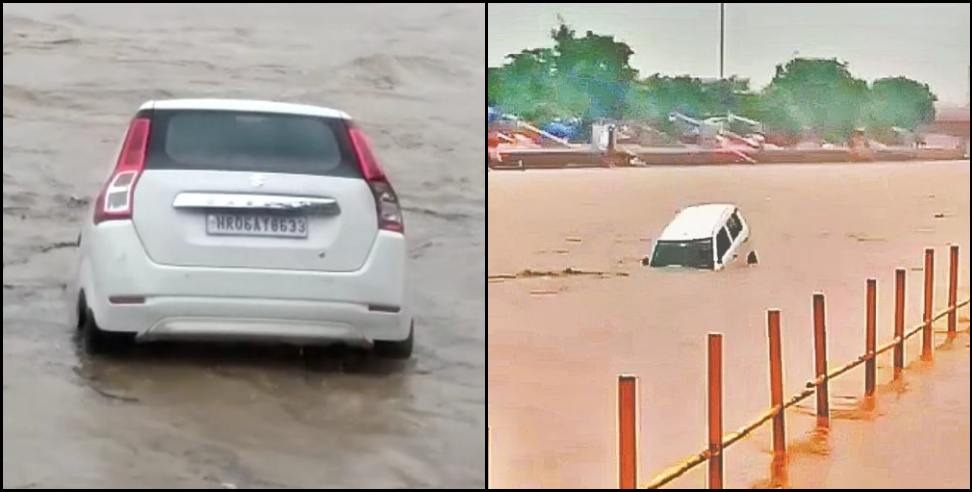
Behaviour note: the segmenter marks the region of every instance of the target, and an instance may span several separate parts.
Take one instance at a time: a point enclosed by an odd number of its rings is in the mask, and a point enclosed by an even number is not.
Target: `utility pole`
[[[725,25],[724,20],[724,3],[720,3],[720,55],[719,76],[720,80],[724,79],[724,29]]]

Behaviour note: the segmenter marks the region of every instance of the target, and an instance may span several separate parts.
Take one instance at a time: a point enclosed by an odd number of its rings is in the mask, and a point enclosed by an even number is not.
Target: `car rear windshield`
[[[657,241],[651,261],[651,266],[656,267],[676,266],[694,268],[709,269],[713,268],[713,252],[711,239],[701,239],[689,241]]]
[[[342,119],[288,114],[208,110],[155,110],[150,112],[152,123],[146,169],[210,170],[272,172],[347,177],[361,177],[349,142],[346,123]]]

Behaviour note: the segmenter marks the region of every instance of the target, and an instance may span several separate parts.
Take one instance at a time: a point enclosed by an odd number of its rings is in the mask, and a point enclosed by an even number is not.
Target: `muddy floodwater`
[[[485,206],[481,105],[485,89],[485,6],[325,6],[303,5],[66,6],[3,5],[3,487],[287,486],[310,487],[485,486]],[[349,112],[369,134],[403,202],[410,252],[410,282],[416,315],[416,356],[407,363],[387,363],[350,351],[309,358],[289,349],[178,344],[143,347],[121,358],[90,359],[80,355],[66,316],[63,287],[73,267],[79,220],[87,220],[87,203],[109,171],[117,143],[136,108],[147,99],[177,97],[232,97],[280,100],[337,107]]]
[[[946,304],[948,244],[960,245],[959,299],[969,296],[969,161],[947,162],[741,166],[677,168],[492,172],[488,180],[488,373],[492,484],[499,486],[612,487],[617,485],[616,377],[629,372],[640,377],[639,476],[644,481],[706,448],[706,333],[724,333],[724,427],[727,433],[748,424],[770,406],[766,309],[781,309],[785,396],[799,393],[813,374],[811,294],[825,293],[830,367],[853,360],[865,351],[865,279],[878,279],[878,336],[881,343],[892,339],[892,284],[895,267],[907,268],[906,326],[920,323],[923,248],[935,247],[936,311]],[[960,311],[958,338],[949,344],[937,333],[935,363],[926,365],[917,360],[921,337],[908,340],[903,383],[891,384],[890,354],[878,358],[878,396],[871,407],[862,402],[863,371],[858,368],[831,383],[832,430],[828,439],[812,432],[814,400],[810,398],[787,412],[790,461],[788,476],[772,482],[770,425],[728,448],[725,458],[726,487],[969,487],[969,365],[968,308]],[[639,262],[680,207],[703,202],[735,202],[748,220],[760,264],[717,272],[645,269]],[[670,487],[705,487],[704,465],[671,483]]]

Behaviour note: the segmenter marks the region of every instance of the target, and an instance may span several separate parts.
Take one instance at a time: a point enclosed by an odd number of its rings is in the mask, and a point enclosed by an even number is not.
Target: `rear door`
[[[168,109],[144,111],[152,119],[145,168],[135,187],[133,222],[146,251],[155,262],[168,265],[338,271],[359,270],[370,253],[378,228],[373,195],[359,168],[347,134],[347,124],[343,119],[289,114],[229,111]]]

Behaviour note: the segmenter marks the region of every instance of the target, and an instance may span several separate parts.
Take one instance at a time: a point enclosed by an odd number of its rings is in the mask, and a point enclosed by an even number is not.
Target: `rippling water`
[[[483,487],[485,482],[484,180],[481,105],[484,96],[485,6],[146,5],[136,6],[3,5],[3,405],[4,487],[53,486],[438,486]],[[235,97],[272,99],[332,106],[346,110],[369,132],[403,201],[410,242],[410,277],[417,314],[417,354],[413,361],[399,365],[348,352],[309,358],[285,349],[225,346],[163,345],[140,348],[125,359],[88,359],[77,353],[72,330],[65,322],[63,287],[74,261],[73,243],[88,200],[110,168],[114,147],[134,109],[147,99],[171,97]]]

